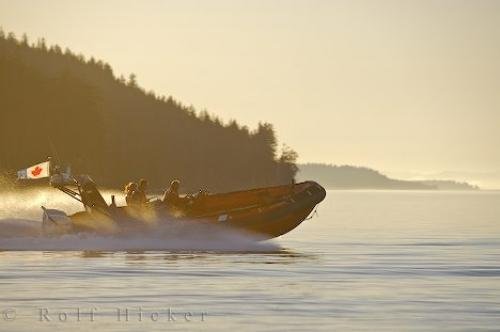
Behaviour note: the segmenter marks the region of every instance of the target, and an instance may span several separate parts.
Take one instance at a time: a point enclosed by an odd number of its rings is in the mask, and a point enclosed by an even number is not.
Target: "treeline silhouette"
[[[110,65],[94,58],[87,59],[57,45],[48,47],[43,39],[31,44],[25,34],[20,40],[12,33],[6,34],[0,30],[0,170],[11,172],[44,160],[50,155],[71,165],[75,173],[87,173],[93,176],[99,184],[110,187],[121,187],[125,182],[143,177],[148,179],[152,188],[161,189],[174,178],[181,179],[184,190],[195,190],[201,187],[214,191],[223,191],[262,186],[290,183],[297,172],[296,164],[297,153],[285,146],[279,150],[273,125],[261,122],[254,131],[233,121],[226,123],[204,111],[199,113],[192,107],[185,106],[171,97],[160,96],[139,86],[134,73],[127,79],[115,75]]]

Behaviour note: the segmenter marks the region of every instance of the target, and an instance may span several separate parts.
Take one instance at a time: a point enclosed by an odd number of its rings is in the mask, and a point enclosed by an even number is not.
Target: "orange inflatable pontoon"
[[[69,181],[62,181],[53,176],[51,180],[52,185],[84,204],[85,210],[68,216],[63,211],[44,208],[43,225],[45,232],[49,234],[57,233],[96,232],[119,231],[120,227],[143,227],[148,225],[151,220],[176,220],[214,224],[256,235],[260,239],[267,239],[277,237],[289,232],[299,225],[325,197],[326,193],[323,187],[314,182],[310,181],[294,184],[225,193],[189,195],[182,198],[182,206],[173,207],[159,200],[152,201],[140,207],[124,206],[119,208],[113,201],[111,205],[107,204],[90,177],[86,176],[72,177]]]

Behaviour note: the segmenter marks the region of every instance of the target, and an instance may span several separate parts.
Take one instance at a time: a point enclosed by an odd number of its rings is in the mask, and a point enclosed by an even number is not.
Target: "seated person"
[[[124,191],[126,195],[126,197],[125,197],[127,205],[136,205],[140,204],[140,196],[138,193],[138,187],[137,183],[133,182],[129,182],[125,187]]]
[[[140,204],[144,204],[148,202],[147,195],[146,197],[146,192],[148,184],[147,180],[143,179],[142,178],[139,182],[139,183],[137,191],[137,200],[138,200]]]
[[[170,206],[177,206],[181,204],[182,200],[183,199],[179,197],[179,193],[180,181],[178,180],[173,180],[170,185],[168,189],[164,193],[162,201],[166,204]]]

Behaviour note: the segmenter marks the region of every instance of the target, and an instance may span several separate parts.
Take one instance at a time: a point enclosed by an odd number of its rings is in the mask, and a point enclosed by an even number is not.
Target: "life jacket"
[[[168,190],[164,196],[164,197],[163,201],[168,205],[173,206],[177,206],[181,203],[182,199],[178,196],[178,194]]]
[[[141,204],[141,197],[137,190],[133,190],[128,192],[127,193],[126,197],[125,197],[127,205],[137,205]]]
[[[138,203],[143,204],[147,203],[147,197],[144,191],[139,189],[134,193],[134,199],[137,199]]]

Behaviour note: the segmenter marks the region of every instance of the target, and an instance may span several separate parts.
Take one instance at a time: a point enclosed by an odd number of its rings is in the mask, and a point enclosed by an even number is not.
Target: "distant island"
[[[309,163],[307,164],[298,164],[299,172],[297,175],[297,180],[315,180],[328,189],[383,189],[406,190],[479,190],[479,187],[464,182],[460,182],[449,180],[428,180],[412,181],[392,179],[378,171],[365,167],[361,167],[345,165],[334,165],[315,163]]]

